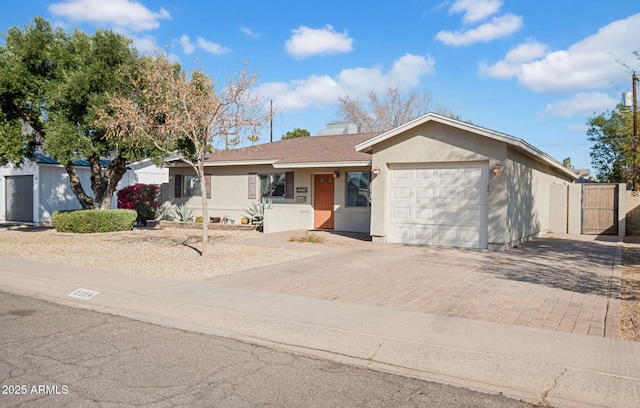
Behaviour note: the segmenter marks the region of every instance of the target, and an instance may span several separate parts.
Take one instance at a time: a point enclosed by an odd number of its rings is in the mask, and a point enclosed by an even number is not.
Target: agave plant
[[[271,200],[267,200],[266,198],[262,198],[259,202],[253,202],[250,206],[245,212],[252,224],[257,225],[262,225],[264,221],[264,210],[272,208]]]
[[[193,220],[194,218],[194,208],[190,207],[185,204],[180,204],[175,207],[175,212],[177,217],[179,221],[185,222],[189,222]]]

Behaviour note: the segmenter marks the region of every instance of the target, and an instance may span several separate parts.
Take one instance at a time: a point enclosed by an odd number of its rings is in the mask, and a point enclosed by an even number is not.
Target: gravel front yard
[[[633,235],[625,237],[624,241],[622,261],[622,269],[621,292],[622,299],[620,323],[622,338],[629,340],[640,341],[640,235]]]
[[[193,281],[197,281],[246,269],[319,254],[320,248],[313,248],[304,244],[282,247],[251,245],[250,238],[259,238],[260,232],[247,231],[209,230],[209,255],[206,259],[199,255],[202,234],[201,230],[168,228],[164,229],[137,229],[126,232],[99,234],[78,234],[58,233],[52,229],[42,229],[23,227],[0,228],[0,252],[3,256],[47,262],[57,263],[165,278]]]

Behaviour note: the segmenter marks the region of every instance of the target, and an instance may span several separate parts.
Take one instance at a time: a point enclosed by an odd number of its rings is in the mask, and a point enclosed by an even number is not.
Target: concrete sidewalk
[[[593,406],[619,407],[640,406],[640,344],[615,338],[586,335],[489,322],[337,300],[330,300],[223,285],[211,282],[188,283],[67,266],[0,258],[0,290],[29,295],[62,304],[114,314],[172,327],[223,336],[354,365],[508,396],[543,405],[576,407]],[[74,299],[68,295],[79,288],[95,290],[98,294],[87,300]]]

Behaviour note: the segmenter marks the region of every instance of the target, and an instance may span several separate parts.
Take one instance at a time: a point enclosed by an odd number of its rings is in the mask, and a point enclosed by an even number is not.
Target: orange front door
[[[333,229],[334,227],[334,181],[333,174],[319,174],[314,176],[314,228]]]

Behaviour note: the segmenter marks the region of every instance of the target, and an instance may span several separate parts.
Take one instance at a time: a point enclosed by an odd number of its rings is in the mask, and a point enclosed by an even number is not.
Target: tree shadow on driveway
[[[482,266],[482,272],[503,279],[535,284],[586,294],[620,297],[620,277],[612,275],[612,270],[616,256],[616,247],[615,242],[607,241],[588,241],[550,237],[542,237],[501,253],[488,253]]]

